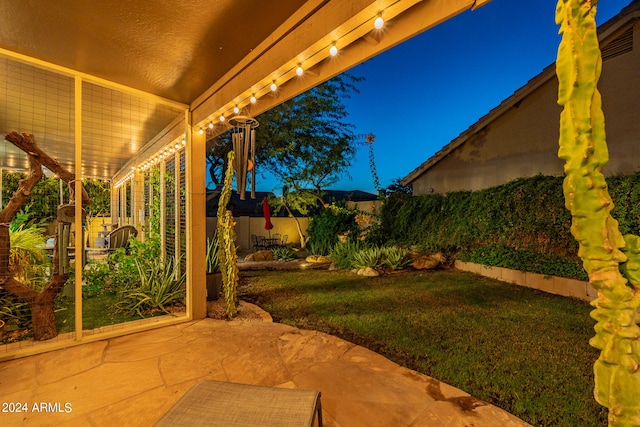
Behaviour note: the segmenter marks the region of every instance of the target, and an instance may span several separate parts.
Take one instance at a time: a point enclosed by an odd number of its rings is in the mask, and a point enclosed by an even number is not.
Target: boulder
[[[380,275],[380,273],[376,270],[370,267],[367,267],[360,269],[357,274],[362,276],[369,277],[375,277]]]
[[[261,250],[250,254],[245,257],[244,261],[272,261],[274,260],[272,251],[270,250]]]
[[[412,255],[413,261],[413,268],[418,269],[433,269],[437,267],[445,261],[445,258],[442,253],[439,252],[434,254],[428,255],[416,254]]]
[[[305,261],[311,263],[331,263],[331,261],[328,257],[320,255],[311,255],[307,257],[306,256]]]

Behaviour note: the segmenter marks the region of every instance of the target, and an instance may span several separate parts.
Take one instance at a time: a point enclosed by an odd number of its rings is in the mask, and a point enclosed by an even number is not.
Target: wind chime
[[[255,163],[255,128],[259,126],[259,122],[254,118],[246,116],[236,116],[228,120],[233,127],[232,134],[232,143],[235,154],[233,165],[236,175],[236,182],[237,192],[241,200],[245,200],[247,177],[248,172],[251,172],[251,198],[255,200],[255,184],[256,180]]]

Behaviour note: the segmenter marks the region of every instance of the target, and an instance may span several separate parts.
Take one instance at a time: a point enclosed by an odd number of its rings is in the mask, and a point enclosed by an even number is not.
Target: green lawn
[[[599,352],[588,345],[595,322],[588,316],[591,308],[587,303],[456,271],[408,272],[367,279],[342,271],[243,272],[240,290],[241,298],[255,303],[267,310],[276,321],[304,328],[328,332],[375,351],[400,364],[446,382],[512,413],[533,425],[548,426],[606,426],[606,411],[593,400],[593,379],[592,366]]]
[[[139,316],[121,313],[117,313],[111,308],[117,301],[117,295],[108,293],[102,293],[102,294],[83,299],[83,329],[88,330],[104,326],[117,324],[140,319],[142,318]],[[75,331],[75,304],[73,300],[69,299],[65,299],[59,310],[56,314],[56,323],[59,334],[69,332]]]

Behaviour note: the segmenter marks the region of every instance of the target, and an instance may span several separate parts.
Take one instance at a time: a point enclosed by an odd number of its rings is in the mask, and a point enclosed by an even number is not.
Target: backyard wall
[[[274,227],[270,232],[265,229],[265,219],[261,217],[253,217],[243,216],[241,217],[234,217],[236,224],[235,230],[237,235],[236,244],[238,248],[238,252],[245,253],[253,251],[253,246],[251,240],[251,234],[268,237],[269,235],[280,234],[281,236],[288,235],[287,243],[300,244],[300,238],[293,218],[285,217],[272,217],[271,222]],[[207,236],[211,237],[215,234],[217,227],[217,217],[207,217]],[[307,230],[311,218],[306,217],[297,218],[305,235],[308,235]]]
[[[514,284],[558,295],[576,298],[587,301],[591,301],[597,298],[597,290],[586,281],[578,280],[567,278],[520,271],[501,267],[494,267],[468,262],[457,261],[455,263],[455,268],[462,271],[470,272],[505,282]]]

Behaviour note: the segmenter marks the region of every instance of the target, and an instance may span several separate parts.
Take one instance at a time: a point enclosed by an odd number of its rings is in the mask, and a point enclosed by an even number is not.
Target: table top
[[[320,410],[320,392],[308,390],[277,388],[206,380],[195,384],[165,413],[155,426],[192,426],[259,427],[272,426],[289,427],[312,426],[315,418]]]

